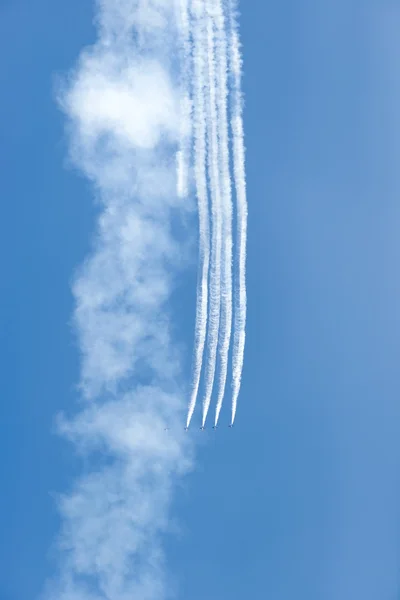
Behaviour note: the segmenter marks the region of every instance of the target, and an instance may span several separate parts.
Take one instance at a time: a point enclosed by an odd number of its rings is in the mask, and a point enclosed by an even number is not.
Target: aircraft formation
[[[219,426],[215,425],[211,427],[213,430],[217,430]],[[200,429],[201,431],[205,431],[205,426],[201,426]],[[228,428],[232,429],[234,425],[233,424],[229,424],[231,425],[228,425]],[[188,427],[184,427],[185,431],[188,431],[189,428]]]
[[[217,430],[219,427],[216,425],[215,425],[211,427],[213,430]],[[205,431],[205,426],[200,426],[200,428],[199,428],[201,431]],[[232,429],[234,425],[235,424],[231,424],[227,426],[229,427],[228,428]],[[164,428],[164,431],[169,431],[170,429],[171,428],[168,427]],[[189,427],[187,426],[183,429],[187,432],[189,429]]]

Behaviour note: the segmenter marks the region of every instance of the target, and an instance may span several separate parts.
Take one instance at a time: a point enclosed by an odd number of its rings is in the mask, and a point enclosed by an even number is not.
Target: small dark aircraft
[[[219,427],[216,425],[214,425],[213,428],[215,430]]]
[[[205,426],[201,426],[200,429],[200,430],[204,431],[205,430]]]
[[[233,428],[233,424],[231,424],[227,427],[232,428]]]
[[[185,431],[189,431],[187,430],[190,428],[186,427],[184,429]]]

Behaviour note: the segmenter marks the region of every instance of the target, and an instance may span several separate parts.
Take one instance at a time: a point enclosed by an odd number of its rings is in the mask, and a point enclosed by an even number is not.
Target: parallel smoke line
[[[218,351],[219,366],[215,420],[217,426],[225,393],[230,345],[233,329],[232,369],[232,424],[235,419],[244,359],[247,300],[246,285],[247,202],[246,193],[244,132],[243,127],[243,101],[241,88],[242,66],[235,0],[191,0],[194,33],[193,74],[183,65],[184,77],[193,76],[194,128],[195,149],[194,166],[199,209],[200,245],[200,259],[196,316],[194,362],[192,388],[187,421],[188,427],[195,408],[203,365],[204,351],[207,343],[202,423],[204,427],[210,406],[216,372]],[[228,117],[228,73],[230,78],[230,123],[232,134],[233,176],[236,193],[237,224],[235,256],[235,289],[233,295],[232,260],[233,251],[232,220],[233,210]],[[179,156],[178,185],[182,192],[188,169],[184,159],[183,142]],[[183,11],[183,37],[190,43],[190,22],[186,20],[187,0],[179,0]],[[210,196],[211,216],[208,207],[208,190]],[[229,27],[229,43],[226,30],[227,23]],[[188,127],[184,125],[182,131],[188,131]],[[187,96],[190,102],[190,85]],[[211,226],[211,250],[210,245],[210,222]]]
[[[237,246],[235,262],[236,270],[236,280],[234,322],[234,335],[232,365],[233,374],[232,389],[232,407],[231,424],[233,424],[236,414],[238,397],[240,390],[244,358],[247,301],[246,284],[246,254],[247,232],[247,217],[248,211],[246,193],[244,136],[243,123],[243,101],[241,89],[242,69],[242,62],[240,50],[240,44],[236,14],[236,0],[229,0],[230,44],[230,66],[232,74],[232,111],[231,124],[233,139],[234,174],[237,202]]]
[[[209,326],[207,340],[207,360],[205,374],[205,389],[203,403],[203,409],[202,426],[204,427],[211,400],[216,368],[216,360],[220,319],[221,295],[221,254],[222,238],[221,215],[221,199],[219,174],[219,146],[217,122],[218,118],[216,96],[216,81],[215,50],[213,8],[213,0],[208,1],[207,31],[208,94],[207,128],[208,144],[208,167],[211,192],[211,221],[212,229],[211,252],[210,287],[209,310]]]
[[[192,5],[194,46],[193,50],[194,82],[194,166],[199,216],[199,261],[196,314],[194,354],[192,384],[192,388],[187,417],[186,427],[188,428],[193,415],[197,399],[203,360],[207,326],[208,294],[208,282],[210,255],[208,196],[207,191],[206,166],[206,121],[204,92],[205,86],[205,70],[204,51],[205,33],[204,4],[202,0],[193,0]]]
[[[221,307],[221,324],[219,346],[220,367],[217,400],[214,425],[217,426],[224,396],[227,376],[229,351],[232,327],[232,199],[232,189],[229,162],[228,112],[227,103],[228,96],[227,73],[227,44],[224,15],[220,0],[216,8],[216,25],[217,31],[216,46],[217,68],[218,75],[217,82],[217,93],[219,108],[218,126],[220,146],[220,169],[222,185],[223,242],[222,249],[222,284]]]

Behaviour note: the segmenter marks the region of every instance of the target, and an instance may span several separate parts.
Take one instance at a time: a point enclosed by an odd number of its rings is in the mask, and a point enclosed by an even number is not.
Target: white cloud
[[[179,245],[171,233],[171,213],[179,204],[176,194],[174,143],[179,134],[179,96],[168,64],[173,45],[173,1],[103,0],[98,5],[99,42],[83,53],[77,68],[60,94],[60,103],[68,118],[72,160],[92,182],[103,207],[92,253],[80,270],[73,287],[76,301],[75,322],[82,355],[81,387],[87,403],[73,419],[60,421],[60,429],[93,466],[59,502],[63,523],[60,539],[60,563],[58,573],[48,584],[45,598],[61,600],[161,600],[166,594],[160,536],[168,527],[168,514],[174,482],[191,467],[191,444],[182,427],[186,402],[179,387],[179,358],[170,331],[169,300],[176,271],[181,262]]]
[[[132,57],[132,62],[123,55],[122,60],[112,52],[103,52],[98,56],[87,56],[81,65],[78,77],[66,100],[68,112],[78,125],[83,143],[89,145],[102,136],[112,135],[116,138],[117,143],[140,148],[153,148],[159,141],[163,133],[173,138],[177,127],[177,99],[170,80],[167,73],[160,63],[154,60]]]

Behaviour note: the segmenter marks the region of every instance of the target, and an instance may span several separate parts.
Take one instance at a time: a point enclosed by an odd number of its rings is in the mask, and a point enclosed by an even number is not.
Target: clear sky
[[[227,430],[228,408],[223,408],[221,429],[199,439],[193,471],[179,483],[173,495],[172,533],[163,540],[171,589],[179,599],[266,598],[277,600],[394,600],[399,594],[399,434],[400,292],[398,269],[400,250],[399,157],[400,53],[400,7],[390,0],[292,0],[280,1],[241,2],[249,213],[248,268],[248,319],[246,361],[235,430]],[[91,2],[40,0],[4,0],[0,4],[0,180],[2,184],[0,351],[4,392],[0,406],[0,600],[37,599],[54,568],[52,548],[60,527],[54,495],[67,489],[81,466],[70,446],[55,435],[54,416],[61,410],[69,410],[78,399],[79,353],[70,325],[73,306],[70,284],[75,270],[90,248],[96,213],[88,183],[68,166],[63,117],[54,100],[55,77],[71,68],[83,47],[95,40]],[[196,270],[194,265],[181,283],[182,295],[173,298],[177,328],[190,356],[193,333]]]

